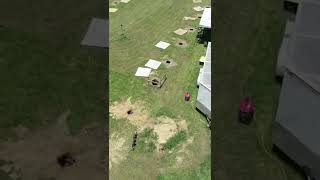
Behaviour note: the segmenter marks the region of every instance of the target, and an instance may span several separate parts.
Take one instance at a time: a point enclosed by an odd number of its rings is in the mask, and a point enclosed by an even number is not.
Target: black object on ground
[[[127,112],[128,116],[129,115],[133,114],[133,110],[131,109],[130,108]]]
[[[76,161],[73,156],[72,156],[70,152],[67,152],[57,157],[57,162],[60,166],[64,168],[64,167],[68,167],[74,164]]]
[[[136,146],[138,134],[136,131],[133,137],[132,150],[134,151]]]
[[[243,123],[248,125],[249,124],[252,122],[253,118],[254,112],[243,112],[239,111],[239,121]]]
[[[190,96],[191,96],[189,92],[185,92],[184,95],[185,101],[189,101],[190,100]]]
[[[284,1],[284,9],[289,12],[295,14],[297,13],[298,5],[298,3],[289,1]]]

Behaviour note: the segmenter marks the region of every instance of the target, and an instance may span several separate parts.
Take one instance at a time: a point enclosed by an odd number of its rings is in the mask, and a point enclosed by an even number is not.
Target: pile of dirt
[[[17,132],[17,136],[24,136],[24,138],[19,139],[16,141],[8,141],[1,143],[0,154],[0,159],[5,161],[12,162],[15,168],[22,172],[18,175],[23,179],[46,179],[53,178],[61,180],[71,180],[69,179],[85,180],[90,179],[103,180],[107,178],[106,166],[103,162],[105,152],[104,137],[104,132],[102,127],[97,125],[91,126],[90,129],[94,130],[95,134],[89,134],[83,130],[77,135],[71,137],[66,121],[71,112],[67,111],[60,115],[55,124],[37,130],[32,132],[24,128],[18,127],[17,131],[21,130],[21,132]],[[67,152],[72,154],[76,161],[76,163],[69,167],[63,168],[58,164],[57,159],[60,155]]]

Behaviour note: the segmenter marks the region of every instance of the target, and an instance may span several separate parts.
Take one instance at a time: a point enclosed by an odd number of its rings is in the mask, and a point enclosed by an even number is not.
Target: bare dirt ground
[[[176,43],[175,44],[177,47],[186,48],[188,45],[186,40],[178,39],[176,39]]]
[[[32,132],[21,126],[16,129],[17,136],[19,137],[17,141],[7,141],[0,144],[0,159],[13,163],[15,171],[11,172],[16,174],[23,179],[28,180],[53,179],[60,180],[72,180],[70,179],[85,180],[91,179],[98,180],[105,180],[107,177],[106,168],[104,164],[105,153],[103,128],[98,126],[98,124],[92,124],[86,127],[77,135],[73,136],[69,135],[69,131],[66,122],[67,119],[70,114],[70,111],[66,111],[57,119],[57,123],[47,127]],[[66,152],[70,152],[74,156],[76,163],[72,166],[63,168],[58,165],[56,157]]]
[[[113,134],[112,134],[109,141],[109,169],[111,169],[113,165],[113,164],[117,164],[121,162],[122,160],[126,158],[126,148],[124,147],[125,143],[125,139],[118,136],[119,135]]]
[[[179,166],[183,165],[183,161],[184,162],[187,160],[189,152],[188,153],[187,147],[193,143],[194,139],[193,137],[190,137],[186,142],[182,144],[182,145],[178,151],[178,154],[176,158],[176,162],[178,166]]]
[[[166,141],[176,134],[180,130],[187,130],[187,122],[184,120],[172,119],[168,117],[161,117],[155,118],[151,117],[145,107],[144,102],[140,101],[134,102],[136,103],[131,103],[130,99],[119,102],[115,102],[109,109],[112,116],[119,119],[127,119],[131,123],[136,126],[139,132],[146,128],[150,128],[154,129],[154,131],[158,136],[158,142],[157,146],[160,147],[160,144],[166,143]]]
[[[147,127],[151,127],[154,122],[152,118],[149,117],[148,113],[145,108],[144,104],[142,101],[134,102],[136,103],[131,103],[130,99],[128,99],[120,102],[116,102],[111,106],[109,110],[112,116],[113,116],[118,119],[125,119],[129,120],[130,123],[138,127],[138,131],[142,130]]]
[[[158,142],[159,144],[163,144],[167,142],[167,140],[175,134],[178,130],[178,129],[177,125],[175,121],[167,117],[160,117],[162,118],[158,118],[158,123],[153,126],[154,130],[158,135]]]

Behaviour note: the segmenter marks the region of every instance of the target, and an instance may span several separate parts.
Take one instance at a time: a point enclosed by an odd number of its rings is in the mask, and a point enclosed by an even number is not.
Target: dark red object
[[[186,92],[184,93],[185,101],[189,101],[190,100],[190,96],[191,96],[189,92]]]
[[[240,122],[247,124],[249,124],[252,120],[254,116],[254,107],[253,103],[249,97],[247,97],[243,99],[240,102],[239,119]]]
[[[246,112],[244,113],[254,112],[254,107],[252,101],[248,98],[244,98],[244,99],[240,101],[240,112]]]

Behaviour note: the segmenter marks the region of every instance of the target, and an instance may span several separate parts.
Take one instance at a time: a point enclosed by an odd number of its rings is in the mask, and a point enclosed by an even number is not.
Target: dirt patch
[[[165,117],[162,117],[157,119],[158,123],[154,125],[154,130],[158,135],[158,142],[159,144],[163,144],[176,133],[178,129],[177,125],[175,121],[169,118]]]
[[[166,59],[161,62],[168,68],[174,67],[178,65],[177,64],[174,60],[170,59]]]
[[[125,140],[126,139],[119,137],[118,135],[112,134],[109,141],[109,169],[111,169],[114,164],[119,164],[122,160],[126,158],[125,150],[127,150],[124,148]]]
[[[176,43],[177,48],[178,47],[180,47],[184,48],[188,46],[186,41],[181,39],[178,39]]]
[[[130,99],[129,99],[119,102],[115,102],[111,107],[110,105],[109,111],[111,115],[117,119],[128,119],[130,123],[131,123],[139,128],[139,131],[147,127],[153,126],[152,125],[153,121],[149,116],[147,111],[146,110],[143,102],[139,101],[132,103]]]
[[[182,144],[182,146],[180,150],[178,151],[182,153],[184,152],[184,153],[188,151],[186,150],[187,146],[188,146],[193,143],[194,138],[193,137],[189,137],[191,138],[188,138],[186,142]]]
[[[181,165],[183,161],[184,158],[181,156],[177,156],[176,159],[177,165]]]
[[[17,172],[22,172],[14,176],[18,175],[24,179],[44,179],[53,178],[61,180],[77,179],[80,180],[94,179],[101,180],[106,179],[107,175],[103,162],[104,154],[104,132],[100,125],[94,128],[95,134],[91,135],[86,134],[83,130],[76,136],[70,136],[68,127],[66,121],[71,112],[67,111],[58,116],[57,123],[47,127],[43,127],[35,132],[25,134],[24,138],[17,141],[8,141],[1,143],[0,154],[0,159],[7,161],[12,162]],[[77,162],[72,166],[65,168],[60,167],[57,162],[57,157],[66,152],[72,153]]]
[[[142,132],[144,128],[150,128],[154,129],[154,131],[158,136],[158,142],[157,146],[159,150],[160,145],[166,143],[167,140],[177,133],[178,130],[187,130],[187,124],[185,120],[180,120],[172,119],[168,117],[164,117],[152,118],[146,110],[144,103],[140,101],[133,103],[132,104],[129,98],[128,100],[122,100],[124,101],[114,103],[109,109],[112,116],[118,119],[126,119],[138,128],[138,132]],[[133,112],[132,114],[128,115],[128,110]]]
[[[183,130],[187,130],[188,128],[188,126],[186,120],[182,120],[177,123],[179,129]]]
[[[187,30],[189,33],[196,32],[197,29],[195,27],[189,26],[184,29]]]
[[[20,125],[13,129],[14,132],[17,137],[17,138],[22,139],[27,136],[30,132],[29,129],[21,125]]]
[[[17,180],[21,175],[21,173],[18,168],[17,170],[12,163],[7,163],[3,165],[0,167],[0,171],[1,170],[7,174],[12,180]]]
[[[176,158],[176,164],[179,166],[183,165],[186,160],[189,156],[189,153],[187,149],[186,149],[189,145],[193,143],[194,138],[193,137],[189,137],[191,138],[188,138],[186,142],[182,144],[183,145],[179,147],[181,147],[178,152],[178,154]]]

